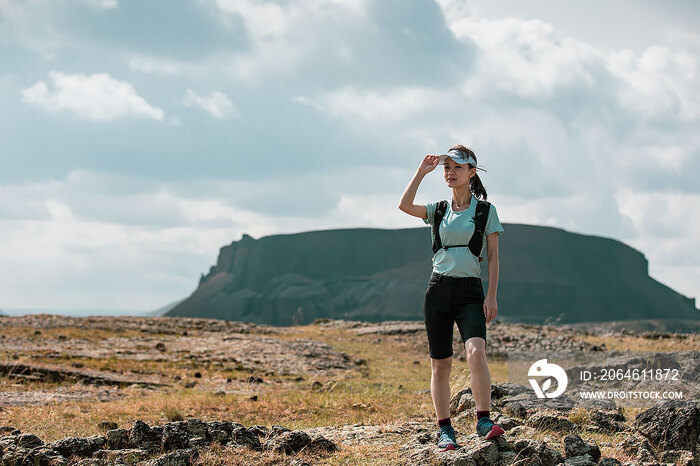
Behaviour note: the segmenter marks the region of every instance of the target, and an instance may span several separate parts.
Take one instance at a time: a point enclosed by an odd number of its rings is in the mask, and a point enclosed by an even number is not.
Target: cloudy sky
[[[619,239],[645,253],[652,276],[687,296],[700,297],[700,149],[699,4],[694,1],[503,1],[411,0],[0,0],[0,276],[0,308],[97,309],[154,309],[191,294],[199,278],[215,262],[219,248],[247,233],[253,236],[345,227],[420,228],[424,223],[397,210],[398,200],[422,157],[460,143],[472,147],[488,172],[480,175],[503,222],[558,226],[570,231]],[[417,203],[450,196],[438,169],[420,186]]]

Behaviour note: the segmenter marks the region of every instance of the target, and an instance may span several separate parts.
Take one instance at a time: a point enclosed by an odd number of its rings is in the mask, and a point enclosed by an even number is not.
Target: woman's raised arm
[[[415,173],[412,179],[406,188],[402,196],[398,207],[402,211],[419,218],[427,219],[427,208],[423,205],[418,205],[414,204],[415,197],[419,186],[424,176],[431,172],[438,165],[439,159],[438,155],[428,154],[422,161]]]

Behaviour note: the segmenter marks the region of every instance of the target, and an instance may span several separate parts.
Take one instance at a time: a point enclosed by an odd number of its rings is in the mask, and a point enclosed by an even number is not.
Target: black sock
[[[477,416],[477,423],[481,418],[485,417],[489,417],[490,410],[480,411],[477,410],[476,412]]]
[[[451,426],[451,421],[449,417],[447,418],[438,420],[439,427],[447,426]]]

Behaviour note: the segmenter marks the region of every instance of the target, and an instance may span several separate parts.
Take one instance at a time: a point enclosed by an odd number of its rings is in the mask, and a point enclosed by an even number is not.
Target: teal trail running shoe
[[[456,437],[454,429],[451,425],[446,426],[442,426],[437,434],[437,445],[441,451],[452,450],[459,448],[459,446],[456,441]]]
[[[497,437],[501,435],[505,432],[500,426],[496,424],[488,417],[484,417],[479,420],[476,427],[476,430],[479,436],[489,439]]]

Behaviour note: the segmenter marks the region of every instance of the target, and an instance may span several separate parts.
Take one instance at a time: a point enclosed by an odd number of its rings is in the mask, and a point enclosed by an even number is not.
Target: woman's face
[[[448,187],[455,188],[464,185],[468,185],[470,178],[476,170],[475,168],[470,168],[469,164],[459,164],[449,157],[444,161],[444,178]]]

